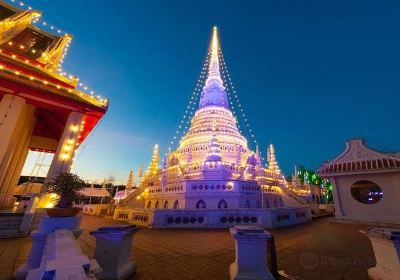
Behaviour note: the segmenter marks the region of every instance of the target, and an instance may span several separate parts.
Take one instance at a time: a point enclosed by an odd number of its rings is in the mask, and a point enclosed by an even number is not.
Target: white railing
[[[307,222],[311,220],[311,212],[309,206],[302,206],[300,207],[287,207],[264,209],[171,209],[139,209],[117,208],[114,213],[114,219],[139,225],[157,228],[227,228],[236,225],[256,225],[271,228],[282,227]]]

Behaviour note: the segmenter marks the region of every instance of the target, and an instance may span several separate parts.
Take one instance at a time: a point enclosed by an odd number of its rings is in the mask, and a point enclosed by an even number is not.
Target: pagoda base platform
[[[113,219],[151,228],[229,228],[236,225],[255,225],[267,228],[276,228],[294,225],[304,223],[311,221],[311,209],[307,206],[302,206],[298,207],[287,207],[263,209],[143,209],[121,208],[115,209]]]

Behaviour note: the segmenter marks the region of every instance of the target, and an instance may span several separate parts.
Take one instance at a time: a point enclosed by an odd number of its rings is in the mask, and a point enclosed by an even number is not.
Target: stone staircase
[[[25,213],[0,213],[0,238],[7,238],[24,236],[27,234],[25,233],[20,232],[20,228],[24,214]]]
[[[144,201],[143,199],[138,201],[136,198],[143,193],[143,189],[139,188],[137,189],[131,193],[125,198],[120,202],[119,207],[124,207],[139,208],[143,208],[144,206]]]
[[[298,205],[308,205],[309,203],[304,199],[300,197],[294,192],[288,188],[285,187],[281,187],[282,190],[287,197]],[[293,204],[292,206],[294,206]]]

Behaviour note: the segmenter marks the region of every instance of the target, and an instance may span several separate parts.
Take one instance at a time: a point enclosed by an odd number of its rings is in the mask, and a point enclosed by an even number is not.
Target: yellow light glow
[[[61,159],[65,160],[69,158],[69,155],[67,153],[63,153],[62,155],[61,153]]]
[[[58,196],[58,195],[54,193],[51,193],[50,196],[50,198],[54,199],[59,197]]]

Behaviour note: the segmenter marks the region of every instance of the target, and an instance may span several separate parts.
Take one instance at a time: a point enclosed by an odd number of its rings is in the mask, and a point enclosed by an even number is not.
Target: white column
[[[235,262],[230,265],[230,280],[273,280],[275,279],[267,267],[267,258],[266,243],[268,238],[270,238],[270,234],[262,228],[254,226],[236,226],[230,229],[231,234],[235,241],[235,251],[236,255]]]
[[[13,139],[18,123],[23,111],[25,104],[25,100],[20,97],[7,94],[2,97],[0,104],[0,157],[0,164],[2,164],[7,153],[9,147]]]
[[[71,172],[70,171],[73,160],[74,154],[79,140],[80,130],[82,123],[84,115],[78,112],[72,112],[69,116],[66,123],[63,133],[59,141],[58,147],[53,159],[50,167],[48,172],[46,180],[50,180],[56,178],[59,174]]]
[[[25,159],[26,151],[35,121],[34,114],[35,108],[32,106],[27,104],[23,98],[12,95],[4,95],[0,103],[0,208],[12,207],[13,191],[12,186],[16,184],[14,179],[21,174],[16,174],[21,171],[20,167],[23,163]]]
[[[16,187],[29,151],[28,148],[34,126],[36,122],[36,119],[33,115],[34,109],[30,107],[27,117],[23,130],[19,137],[20,137],[14,150],[10,161],[8,165],[6,174],[4,179],[2,183],[2,190],[4,190],[5,196],[3,205],[13,206],[10,203],[10,201],[13,196]]]

